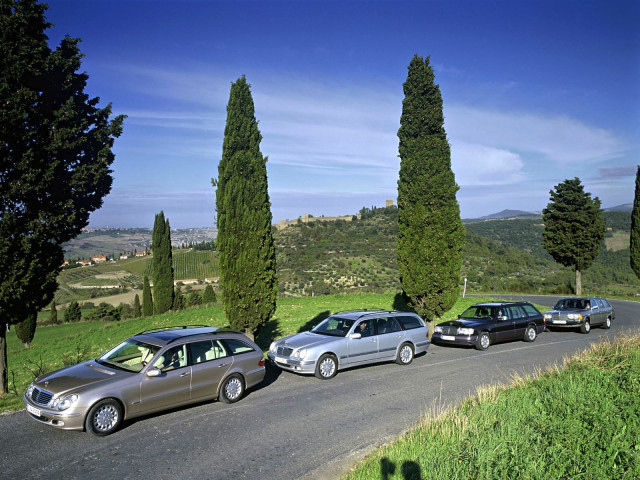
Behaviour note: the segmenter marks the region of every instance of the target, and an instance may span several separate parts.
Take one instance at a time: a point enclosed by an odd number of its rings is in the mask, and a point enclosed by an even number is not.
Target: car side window
[[[240,354],[254,351],[254,348],[248,344],[240,340],[234,339],[225,339],[223,341],[231,355],[236,355]]]
[[[164,372],[187,366],[186,344],[170,348],[160,355],[154,363],[152,367],[158,368]]]
[[[529,304],[523,304],[522,307],[528,315],[529,316],[535,316],[540,315],[540,314],[536,308]]]
[[[605,306],[601,299],[595,299],[595,302],[596,300],[598,306],[601,308],[605,308]]]
[[[368,320],[365,320],[359,323],[354,329],[354,333],[360,333],[362,337],[369,337],[374,335],[374,322],[373,318]]]
[[[378,318],[375,320],[376,324],[377,332],[379,335],[391,333],[396,332],[401,330],[401,328],[397,321],[392,317],[386,317]]]
[[[396,319],[401,325],[404,330],[408,330],[422,327],[423,325],[417,317],[410,315],[399,316],[395,317]]]
[[[512,306],[507,309],[510,311],[512,320],[513,319],[517,319],[525,317],[524,311],[518,306]]]
[[[227,352],[221,343],[217,340],[213,341],[208,340],[204,341],[194,342],[190,345],[192,364],[197,364],[225,357],[227,356]]]
[[[612,308],[611,306],[606,299],[601,299],[602,302],[605,308],[608,308],[606,309]]]

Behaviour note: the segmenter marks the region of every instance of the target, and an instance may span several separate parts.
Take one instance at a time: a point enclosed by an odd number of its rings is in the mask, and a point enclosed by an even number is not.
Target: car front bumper
[[[35,421],[65,430],[84,430],[84,420],[86,413],[83,408],[81,411],[78,407],[72,407],[66,411],[61,411],[49,408],[36,404],[28,399],[26,395],[23,395],[23,401],[25,405],[28,416]]]
[[[303,374],[315,374],[316,362],[315,360],[308,361],[277,356],[270,351],[267,355],[270,362],[281,369]]]
[[[431,342],[434,343],[443,345],[452,344],[456,345],[475,346],[478,336],[477,334],[467,335],[444,335],[440,333],[435,333],[432,335]]]
[[[584,319],[582,320],[571,320],[564,318],[563,319],[559,319],[545,320],[545,326],[555,328],[575,328],[580,326],[584,323]]]

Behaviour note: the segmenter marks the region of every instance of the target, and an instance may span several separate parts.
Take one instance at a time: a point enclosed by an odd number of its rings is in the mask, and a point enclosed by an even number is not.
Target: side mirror
[[[156,377],[161,375],[161,370],[157,368],[150,368],[146,373],[147,377]]]
[[[503,315],[504,316],[499,316],[497,319],[501,321],[506,321],[507,319],[507,317]]]
[[[362,338],[362,337],[361,333],[354,333],[350,335],[350,338],[353,339],[358,339]]]

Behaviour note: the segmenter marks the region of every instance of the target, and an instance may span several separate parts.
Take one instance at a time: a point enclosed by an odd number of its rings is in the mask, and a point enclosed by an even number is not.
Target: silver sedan
[[[366,364],[394,360],[401,365],[406,365],[411,363],[415,355],[426,351],[430,343],[427,325],[417,314],[393,311],[365,311],[358,311],[337,313],[327,318],[310,331],[300,333],[274,341],[270,346],[268,357],[273,364],[285,370],[305,374],[312,374],[321,379],[330,379],[341,369]]]

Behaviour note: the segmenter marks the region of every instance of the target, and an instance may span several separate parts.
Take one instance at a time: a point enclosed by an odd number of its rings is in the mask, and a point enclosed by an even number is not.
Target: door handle
[[[218,365],[218,368],[222,368],[228,366],[228,365],[229,364],[226,363]]]
[[[181,374],[180,377],[185,377],[190,376],[190,372],[185,372]]]

